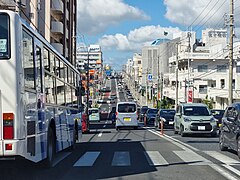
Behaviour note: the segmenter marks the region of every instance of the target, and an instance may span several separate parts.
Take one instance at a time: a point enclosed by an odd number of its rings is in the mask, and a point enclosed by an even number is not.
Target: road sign
[[[152,74],[148,74],[148,80],[151,81],[152,81]]]

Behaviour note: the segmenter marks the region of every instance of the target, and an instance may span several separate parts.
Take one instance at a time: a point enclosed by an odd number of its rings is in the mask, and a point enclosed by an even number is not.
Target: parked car
[[[99,109],[97,108],[90,108],[89,111],[89,121],[91,122],[96,121],[100,122],[100,116]]]
[[[222,125],[220,126],[219,135],[219,146],[222,151],[226,150],[229,148],[230,148],[236,151],[239,158],[240,158],[240,103],[233,103],[227,107],[222,118]]]
[[[140,122],[144,122],[144,118],[146,113],[148,109],[148,106],[142,106],[140,111],[139,120]]]
[[[156,116],[158,112],[158,109],[154,108],[149,108],[147,111],[145,117],[146,115],[147,120],[147,124],[152,124],[153,125],[155,121]]]
[[[211,134],[214,138],[217,134],[217,124],[216,120],[211,113],[207,105],[200,103],[182,103],[178,105],[176,113],[174,117],[174,132],[175,134],[179,133],[181,136],[185,136],[187,134],[201,133],[202,134]]]
[[[219,128],[221,126],[222,122],[222,118],[224,114],[225,110],[219,109],[211,109],[212,115],[215,116],[213,117],[217,119],[217,127]]]
[[[116,122],[115,126],[117,131],[120,127],[134,127],[134,129],[136,129],[138,128],[137,111],[137,107],[136,103],[130,102],[119,102],[118,104],[117,102],[116,113]]]
[[[155,127],[161,128],[160,123],[162,120],[163,122],[164,127],[173,127],[174,123],[174,116],[176,112],[175,110],[171,109],[160,109],[157,114],[155,120]]]

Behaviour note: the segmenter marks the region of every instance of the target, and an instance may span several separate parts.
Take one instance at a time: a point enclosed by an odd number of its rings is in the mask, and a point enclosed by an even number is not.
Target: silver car
[[[132,102],[118,102],[116,108],[116,124],[115,126],[117,130],[121,127],[134,127],[134,129],[137,129],[138,127],[138,122],[137,107],[136,103]]]
[[[199,133],[202,134],[211,134],[212,136],[216,136],[217,134],[217,122],[206,105],[201,103],[183,103],[178,105],[176,113],[174,117],[174,130],[175,134],[179,133],[181,136],[185,136],[187,134]]]

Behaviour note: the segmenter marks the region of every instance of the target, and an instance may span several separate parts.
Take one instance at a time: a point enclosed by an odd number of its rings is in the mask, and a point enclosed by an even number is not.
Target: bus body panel
[[[36,82],[36,88],[34,91],[26,91],[25,86],[23,46],[23,29],[26,29],[33,38],[34,48],[34,57],[35,64],[37,56],[36,49],[41,51],[43,59],[43,46],[47,45],[46,47],[50,49],[58,58],[63,58],[57,51],[52,48],[46,40],[39,35],[15,13],[11,11],[0,10],[0,13],[7,13],[10,17],[10,28],[11,50],[11,58],[6,60],[0,59],[0,114],[1,112],[0,121],[0,157],[17,156],[21,156],[34,162],[39,162],[47,157],[47,135],[50,122],[54,120],[56,127],[55,126],[56,136],[56,152],[60,151],[74,144],[73,143],[74,121],[78,122],[78,137],[80,138],[82,134],[81,121],[81,116],[78,118],[73,118],[73,116],[68,114],[66,107],[62,107],[57,105],[52,105],[45,102],[46,96],[45,98],[44,66],[42,62],[42,72],[41,70],[42,83]],[[3,124],[2,113],[14,113],[14,139],[3,139]],[[6,150],[6,144],[12,144],[12,150]],[[70,63],[65,61],[66,65],[72,68]],[[35,68],[34,72],[36,73],[37,69]],[[73,69],[75,73],[79,72]],[[74,101],[78,98],[74,97]]]

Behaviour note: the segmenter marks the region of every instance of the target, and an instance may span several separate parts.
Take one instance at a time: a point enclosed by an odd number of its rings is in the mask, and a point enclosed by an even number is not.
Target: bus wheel
[[[53,166],[53,162],[56,151],[55,148],[55,139],[54,134],[52,128],[49,128],[48,131],[47,147],[47,157],[45,162],[46,166],[47,167],[49,168]]]
[[[70,148],[72,150],[74,150],[76,146],[76,142],[78,138],[78,133],[77,128],[78,126],[77,123],[74,127],[73,132],[73,143]]]

